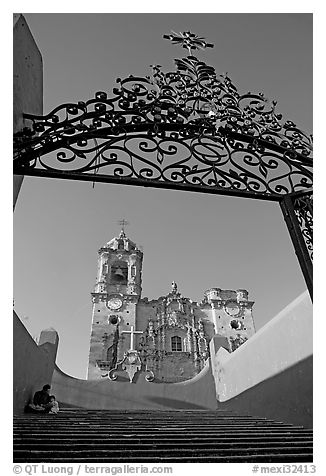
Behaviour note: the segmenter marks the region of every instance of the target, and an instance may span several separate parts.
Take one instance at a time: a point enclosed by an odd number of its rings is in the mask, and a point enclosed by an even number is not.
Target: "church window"
[[[177,336],[173,336],[171,339],[171,349],[173,352],[178,351],[176,352],[181,352],[182,350],[182,346],[181,337]]]
[[[131,276],[134,277],[136,276],[136,268],[137,267],[133,266],[131,268]]]
[[[123,250],[124,248],[124,242],[121,240],[119,240],[118,243],[118,248],[119,250]]]

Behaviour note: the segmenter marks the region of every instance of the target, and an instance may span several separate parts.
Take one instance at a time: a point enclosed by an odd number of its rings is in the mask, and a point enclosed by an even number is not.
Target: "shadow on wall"
[[[207,407],[193,403],[187,402],[180,400],[168,398],[160,397],[150,397],[149,396],[148,401],[156,403],[164,407],[174,409],[179,409],[200,410],[207,410]]]
[[[271,418],[288,423],[302,426],[309,429],[313,427],[313,358],[311,356],[289,368],[277,375],[258,384],[235,397],[227,401],[219,403],[219,409],[250,415],[257,417]]]

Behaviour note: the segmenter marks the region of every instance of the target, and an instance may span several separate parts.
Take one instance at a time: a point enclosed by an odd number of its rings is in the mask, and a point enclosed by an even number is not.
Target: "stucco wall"
[[[41,345],[37,345],[24,326],[14,311],[13,320],[13,336],[14,340],[13,345],[13,409],[14,413],[22,413],[26,404],[31,400],[35,391],[41,389],[44,384],[51,382],[54,368],[58,342],[58,338],[57,334],[54,330],[45,332],[40,338]]]
[[[298,424],[300,420],[306,425],[312,425],[312,351],[313,347],[312,334],[312,305],[308,292],[305,292],[290,304],[265,326],[234,352],[230,354],[227,350],[222,347],[215,353],[211,345],[211,353],[213,373],[215,379],[217,400],[222,403],[227,402],[224,406],[240,412],[246,409],[254,415],[261,415],[291,422]]]
[[[43,72],[42,57],[23,15],[19,14],[14,14],[13,39],[13,129],[14,133],[20,130],[24,127],[30,126],[29,122],[23,119],[23,113],[43,114]],[[23,176],[14,175],[14,190],[13,204],[15,206],[22,182]]]
[[[117,382],[108,379],[96,380],[82,380],[71,377],[63,373],[60,369],[56,368],[53,375],[52,384],[52,390],[61,405],[66,405],[92,409],[117,409],[121,410],[134,409],[154,409],[158,410],[177,409],[217,409],[214,382],[208,360],[205,368],[194,378],[185,382],[165,384],[161,383],[150,383],[145,380],[145,373],[136,374],[134,382],[130,383],[126,373],[119,373]]]

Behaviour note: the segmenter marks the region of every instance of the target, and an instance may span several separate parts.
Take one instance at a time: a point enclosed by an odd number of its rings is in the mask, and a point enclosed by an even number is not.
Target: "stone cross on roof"
[[[126,333],[131,335],[130,344],[130,349],[128,350],[135,350],[134,347],[134,335],[137,334],[141,334],[144,332],[142,331],[136,331],[134,330],[134,326],[131,326],[131,330],[129,331],[125,331],[125,330],[120,333]]]

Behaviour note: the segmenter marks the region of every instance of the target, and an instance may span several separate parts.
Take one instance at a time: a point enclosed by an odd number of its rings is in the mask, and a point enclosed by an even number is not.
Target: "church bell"
[[[114,278],[119,280],[124,279],[124,274],[121,268],[117,268],[117,269],[114,274]]]

